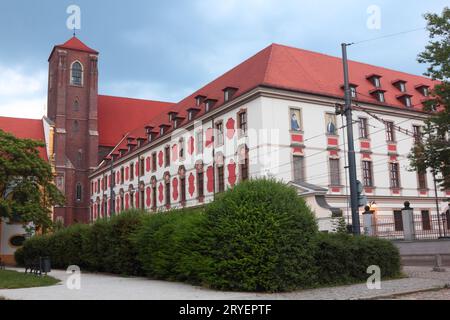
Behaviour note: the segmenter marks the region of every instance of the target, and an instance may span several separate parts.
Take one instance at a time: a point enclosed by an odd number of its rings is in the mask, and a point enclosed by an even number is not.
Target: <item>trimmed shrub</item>
[[[213,287],[221,289],[252,291],[284,291],[314,285],[316,277],[312,241],[318,231],[313,213],[302,198],[298,197],[296,190],[280,182],[267,179],[244,181],[222,195],[217,200],[206,207],[206,218],[204,226],[204,240],[209,249],[208,254],[212,268],[206,277],[206,282]]]
[[[324,233],[317,236],[315,242],[315,263],[318,268],[318,274],[319,284],[326,285],[335,284],[335,285],[352,283],[366,280],[368,276],[367,272],[367,268],[372,265],[376,265],[380,267],[382,277],[395,277],[400,275],[400,258],[398,250],[390,241],[363,236],[355,236],[343,234],[328,234]]]

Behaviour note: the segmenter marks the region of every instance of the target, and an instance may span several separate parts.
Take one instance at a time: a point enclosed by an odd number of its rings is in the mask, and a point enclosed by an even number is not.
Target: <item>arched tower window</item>
[[[76,98],[73,103],[73,110],[75,111],[79,111],[79,102],[78,98]]]
[[[77,61],[76,61],[72,64],[71,71],[71,84],[73,85],[82,86],[83,70],[81,63]]]
[[[76,199],[77,201],[81,201],[82,199],[82,187],[81,183],[77,183],[76,188]]]
[[[79,124],[77,120],[74,120],[73,125],[73,130],[74,132],[78,132],[79,130]]]

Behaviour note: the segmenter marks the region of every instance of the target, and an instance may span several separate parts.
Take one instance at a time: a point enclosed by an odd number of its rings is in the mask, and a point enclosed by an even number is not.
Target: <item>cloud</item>
[[[0,116],[4,116],[24,118],[34,118],[39,119],[46,114],[46,97],[47,78],[45,70],[40,70],[29,72],[29,70],[23,66],[7,67],[0,64]]]

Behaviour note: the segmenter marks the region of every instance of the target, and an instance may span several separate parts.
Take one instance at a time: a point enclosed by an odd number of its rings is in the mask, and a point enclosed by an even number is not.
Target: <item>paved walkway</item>
[[[16,300],[34,300],[38,299],[53,300],[165,300],[173,299],[192,300],[215,300],[219,299],[228,300],[267,299],[324,300],[372,299],[433,289],[441,289],[450,284],[450,270],[442,273],[431,272],[429,267],[405,267],[404,271],[410,278],[382,282],[382,290],[368,290],[365,284],[297,291],[288,293],[266,294],[234,292],[222,292],[184,284],[162,281],[150,280],[143,278],[129,278],[102,274],[82,273],[80,290],[69,290],[66,285],[68,275],[63,271],[53,270],[50,275],[61,280],[60,284],[48,287],[21,289],[0,290],[0,297]],[[23,272],[23,268],[14,270]]]

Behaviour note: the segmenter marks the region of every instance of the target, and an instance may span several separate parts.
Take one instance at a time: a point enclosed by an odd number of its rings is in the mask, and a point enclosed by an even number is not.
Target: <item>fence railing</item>
[[[415,239],[438,239],[444,237],[450,237],[450,222],[447,215],[427,214],[414,214],[414,227]],[[404,239],[404,230],[403,221],[401,215],[393,216],[384,216],[372,217],[372,224],[373,236],[380,238],[395,240],[399,240]]]

